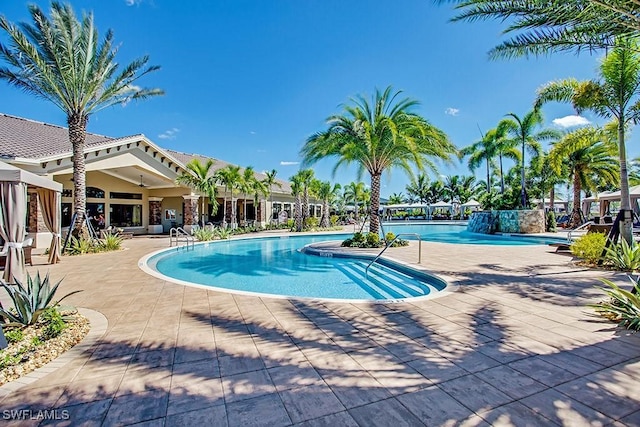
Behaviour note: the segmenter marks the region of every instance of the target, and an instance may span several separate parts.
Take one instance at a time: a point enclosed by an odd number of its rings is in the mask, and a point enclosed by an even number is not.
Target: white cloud
[[[179,131],[179,129],[177,128],[172,128],[158,135],[158,138],[163,139],[175,139],[177,134]]]
[[[248,132],[252,135],[256,135],[256,133],[257,132],[253,131]]]
[[[280,161],[280,165],[283,166],[287,166],[298,165],[299,163],[300,162],[292,161]]]
[[[458,115],[460,110],[456,108],[450,107],[449,107],[445,110],[445,114],[453,116],[457,116]]]
[[[569,115],[564,117],[558,118],[553,120],[552,123],[560,127],[564,128],[568,128],[587,125],[591,123],[590,121],[583,117],[575,115]]]
[[[143,0],[125,0],[126,5],[129,6],[139,5],[142,1]]]

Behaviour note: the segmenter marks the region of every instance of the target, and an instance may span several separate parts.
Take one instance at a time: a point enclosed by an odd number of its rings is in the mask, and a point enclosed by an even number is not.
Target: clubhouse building
[[[230,191],[221,186],[217,190],[218,211],[213,215],[207,197],[175,182],[181,173],[190,173],[185,165],[194,158],[206,163],[209,157],[161,148],[142,134],[118,138],[87,133],[85,146],[87,213],[89,217],[103,217],[105,226],[113,226],[135,234],[166,234],[172,227],[182,226],[187,230],[202,220],[216,224],[231,223],[232,204],[235,204],[236,224],[252,223],[264,225],[271,221],[269,217],[273,212],[273,219],[282,221],[292,217],[294,203],[289,182],[281,180],[271,188],[272,194],[268,197],[263,196],[255,203],[253,194],[244,195],[238,190]],[[72,151],[67,128],[3,114],[0,114],[0,161],[56,182],[62,184],[61,203],[61,221],[63,232],[70,224],[72,216],[73,174]],[[44,224],[36,189],[28,186],[28,231],[38,248],[49,247],[51,235]],[[228,163],[214,158],[214,170],[226,167]],[[256,179],[265,179],[264,174],[256,173]],[[318,216],[320,206],[311,207]],[[205,212],[201,213],[204,198]]]

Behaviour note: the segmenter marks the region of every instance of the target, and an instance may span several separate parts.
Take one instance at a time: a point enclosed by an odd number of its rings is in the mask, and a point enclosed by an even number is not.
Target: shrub
[[[331,215],[330,218],[330,225],[333,227],[337,226],[339,219],[340,218],[336,215]]]
[[[599,279],[609,288],[600,287],[600,289],[608,295],[610,300],[590,305],[598,313],[615,321],[619,322],[619,325],[633,330],[640,330],[640,283],[629,276],[632,286],[632,291],[628,291],[619,287],[614,283],[607,279]]]
[[[607,239],[606,235],[602,233],[588,233],[576,240],[570,247],[571,253],[576,256],[583,259],[589,263],[594,264],[601,259],[601,256],[605,246]]]
[[[395,235],[393,232],[387,232],[385,235],[385,240],[386,244],[390,244],[396,236]]]
[[[19,342],[24,338],[24,333],[22,329],[20,328],[14,328],[4,332],[4,334],[9,344]]]
[[[120,250],[122,243],[123,239],[120,235],[109,232],[105,234],[103,239],[99,240],[98,246],[100,250],[107,251],[113,251]]]
[[[319,219],[316,217],[309,217],[305,219],[305,227],[306,229],[310,229],[317,228],[319,225]]]
[[[63,319],[60,313],[56,307],[51,307],[46,310],[42,314],[39,321],[46,325],[43,329],[41,337],[44,340],[48,340],[56,337],[60,335],[65,328],[66,324]]]
[[[0,316],[4,317],[9,323],[9,325],[32,325],[37,321],[42,312],[50,306],[57,290],[62,280],[51,287],[48,273],[42,281],[39,271],[33,279],[28,273],[26,279],[27,285],[25,288],[17,279],[15,285],[10,285],[0,280],[0,285],[7,291],[14,305],[14,310],[7,310],[0,307]],[[61,299],[54,303],[54,306],[67,297],[82,291],[78,290],[64,295]]]
[[[378,234],[376,233],[369,232],[366,236],[366,241],[367,247],[374,248],[379,247],[380,245],[380,238]]]
[[[231,230],[228,228],[219,227],[214,230],[214,234],[217,238],[222,239],[229,239],[231,236]]]
[[[546,231],[551,232],[556,232],[557,230],[557,226],[555,212],[551,211],[549,211],[546,216]]]
[[[364,243],[365,241],[365,237],[361,232],[357,232],[353,234],[352,241],[355,243]]]
[[[196,230],[195,230],[193,234],[195,238],[199,240],[200,241],[208,241],[212,240],[216,237],[216,233],[215,229],[211,228],[200,228]]]
[[[353,243],[353,240],[349,238],[345,240],[341,243],[342,248],[343,247],[352,247]]]
[[[625,271],[634,271],[640,269],[640,245],[633,243],[630,245],[623,239],[621,239],[620,243],[607,248],[606,247],[605,262],[617,269]]]

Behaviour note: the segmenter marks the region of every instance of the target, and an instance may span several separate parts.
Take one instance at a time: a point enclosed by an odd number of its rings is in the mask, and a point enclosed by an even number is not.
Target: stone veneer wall
[[[469,221],[467,228],[469,231],[486,234],[491,234],[495,232],[510,233],[540,233],[545,232],[545,219],[543,210],[507,210],[503,211],[486,211],[474,213]]]

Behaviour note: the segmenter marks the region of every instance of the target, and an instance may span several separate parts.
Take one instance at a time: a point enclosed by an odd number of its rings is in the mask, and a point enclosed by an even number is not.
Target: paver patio
[[[34,257],[35,266],[28,270],[49,271],[53,279],[65,277],[60,292],[83,289],[68,302],[102,313],[109,322],[105,334],[78,358],[2,399],[0,415],[6,425],[206,425],[405,426],[424,425],[640,425],[640,338],[596,316],[584,305],[602,298],[594,286],[598,276],[612,277],[624,284],[623,274],[574,267],[569,256],[555,254],[546,246],[483,246],[424,243],[422,266],[457,283],[459,290],[439,298],[412,302],[381,304],[326,303],[242,296],[173,284],[147,275],[136,266],[142,255],[168,246],[168,237],[138,237],[124,242],[125,251],[66,258],[59,265],[47,266],[43,257]],[[415,264],[415,246],[391,251],[390,256]],[[58,420],[40,420],[37,411],[55,409]]]

